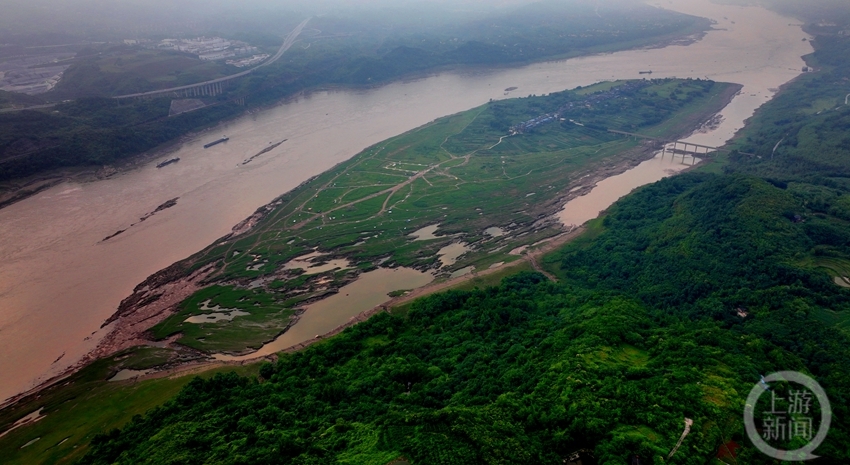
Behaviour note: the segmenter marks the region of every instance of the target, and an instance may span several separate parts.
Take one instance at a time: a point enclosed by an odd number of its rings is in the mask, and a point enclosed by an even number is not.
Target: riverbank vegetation
[[[546,263],[562,280],[557,285],[531,273],[506,278],[499,287],[445,293],[416,301],[404,316],[379,315],[326,342],[261,367],[259,379],[227,375],[190,382],[176,398],[94,441],[84,463],[160,463],[180,457],[229,463],[309,463],[333,461],[384,464],[403,456],[415,463],[453,463],[460,458],[469,463],[559,463],[574,452],[587,449],[599,463],[621,463],[636,454],[644,461],[667,457],[688,418],[696,425],[669,463],[706,463],[729,441],[747,445],[740,418],[744,396],[763,374],[785,369],[801,370],[815,376],[833,400],[847,397],[848,334],[822,321],[824,311],[840,315],[850,310],[850,291],[833,284],[823,270],[799,264],[821,237],[786,213],[790,210],[807,219],[818,216],[785,190],[755,177],[684,174],[641,189],[617,203],[589,236],[550,256]],[[847,405],[834,400],[831,433],[817,453],[845,461]],[[771,463],[751,448],[738,451],[738,463]],[[18,442],[32,440],[33,429],[17,436]]]
[[[0,437],[0,453],[4,464],[73,463],[84,455],[89,448],[89,444],[98,431],[121,427],[133,418],[173,398],[191,380],[192,376],[173,376],[139,381],[131,375],[140,375],[154,367],[159,369],[199,361],[198,355],[190,350],[157,349],[148,347],[123,351],[95,362],[50,388],[43,390],[26,403],[27,414],[39,411],[36,421],[13,430]],[[201,377],[212,377],[219,373],[237,373],[243,376],[256,377],[259,366],[215,368],[201,372]],[[0,423],[4,432],[22,417],[16,408],[0,410]],[[127,374],[129,369],[129,376],[122,381],[106,381],[120,374]],[[20,437],[28,437],[25,441],[19,443]],[[36,439],[29,446],[20,447]]]
[[[201,111],[191,112],[169,117],[170,99],[156,99],[128,104],[108,98],[88,98],[62,104],[44,111],[28,111],[0,113],[0,180],[13,179],[57,167],[92,165],[103,166],[166,143],[194,130],[215,124],[222,119],[240,114],[245,109],[233,103],[223,102]]]
[[[785,182],[800,181],[846,190],[850,189],[850,162],[847,157],[850,144],[847,132],[850,127],[850,106],[847,99],[849,90],[845,82],[850,76],[848,38],[835,35],[819,35],[817,39],[817,51],[806,60],[817,72],[804,75],[789,86],[789,90],[767,104],[735,141],[743,153],[753,149],[758,156],[733,155],[733,164],[728,167],[727,172],[741,172],[771,178]]]
[[[291,307],[337,288],[384,259],[383,264],[407,264],[422,267],[437,266],[436,252],[444,245],[461,240],[473,243],[473,251],[443,272],[470,265],[485,269],[499,261],[517,260],[518,256],[509,254],[512,248],[559,234],[559,227],[548,223],[535,224],[538,213],[506,217],[506,211],[557,209],[558,190],[563,191],[569,180],[600,165],[623,161],[614,154],[634,148],[635,143],[605,132],[607,125],[662,135],[677,135],[716,112],[738,88],[708,81],[660,80],[656,81],[624,81],[615,86],[607,84],[545,96],[500,101],[440,120],[372,148],[350,161],[294,191],[247,234],[228,241],[226,247],[207,250],[196,258],[198,264],[221,261],[219,285],[207,288],[182,303],[180,312],[152,329],[151,336],[162,339],[179,333],[189,358],[203,355],[192,350],[237,352],[268,339],[290,324]],[[324,212],[334,218],[338,215],[330,212],[339,196],[352,203],[398,184],[440,162],[448,162],[443,172],[426,172],[409,191],[388,192],[372,206],[373,214],[384,208],[384,198],[392,199],[380,215],[364,223],[362,218],[342,219],[354,214],[347,207],[339,210],[339,221],[327,218],[316,224],[308,223],[291,234],[296,241],[278,234],[291,228],[291,215],[307,220],[309,214]],[[93,433],[123,424],[127,417],[104,411],[104,427],[89,422],[65,443],[42,449],[54,436],[46,436],[38,447],[9,450],[24,462],[52,462],[65,453],[80,454],[73,446],[86,447]],[[351,268],[311,274],[281,266],[291,258],[338,239],[346,240],[330,255],[317,257],[316,266],[340,256],[349,259]],[[512,206],[510,196],[503,196],[498,209],[481,202],[456,203],[455,196],[485,198],[500,189],[500,182],[540,192],[528,197],[518,196],[521,205]],[[37,424],[41,431],[53,431],[74,414],[59,403],[46,405],[47,416]],[[556,120],[536,126],[493,147],[510,127],[556,111],[563,112]],[[188,317],[224,313],[228,318],[233,310],[248,313],[220,323],[186,323]],[[437,237],[415,242],[409,234],[425,225],[441,223]],[[35,430],[27,428],[12,432],[1,444],[15,444]],[[103,386],[86,385],[94,397],[111,395],[115,382]],[[20,411],[43,406],[26,402],[7,412],[10,423]],[[87,401],[76,399],[65,405],[81,411],[90,408]],[[482,276],[469,283],[487,285],[498,283]],[[667,122],[685,113],[691,115],[672,127]],[[488,235],[483,230],[498,224],[504,229]],[[142,403],[133,412],[141,412],[153,403]],[[110,373],[127,367],[112,365]],[[584,120],[596,128],[577,125]],[[409,307],[393,313],[404,316]],[[536,187],[552,186],[546,193]],[[319,191],[333,193],[326,199]],[[253,331],[259,324],[266,332]],[[371,229],[369,237],[359,233]],[[131,395],[125,402],[136,403]],[[448,188],[460,194],[443,192]]]

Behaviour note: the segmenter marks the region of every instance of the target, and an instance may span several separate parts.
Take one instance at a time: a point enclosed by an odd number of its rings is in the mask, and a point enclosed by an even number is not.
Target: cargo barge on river
[[[204,145],[204,149],[206,149],[218,144],[225,142],[226,142],[230,139],[226,136],[223,137],[217,140]]]
[[[166,160],[156,165],[156,168],[163,168],[163,167],[180,161],[179,157],[175,158],[174,158],[167,160]]]

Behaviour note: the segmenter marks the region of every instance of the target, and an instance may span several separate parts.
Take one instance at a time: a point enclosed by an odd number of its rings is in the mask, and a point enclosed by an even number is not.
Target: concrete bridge
[[[222,94],[227,83],[234,80],[245,76],[261,68],[272,64],[278,60],[294,43],[311,18],[307,18],[296,27],[286,38],[283,44],[275,55],[263,63],[255,67],[245,71],[228,76],[194,84],[140,93],[129,94],[113,97],[116,99],[139,98],[147,98],[170,95],[179,98],[181,97],[214,96]]]
[[[705,157],[711,156],[712,152],[730,152],[731,150],[678,140],[673,140],[658,138],[640,134],[608,129],[608,132],[625,136],[656,141],[662,144],[662,158],[668,151],[674,156],[680,153],[683,157],[688,154],[695,157],[698,155]],[[738,152],[745,155],[755,156],[755,154],[743,152]],[[673,144],[672,148],[668,149],[669,144]]]

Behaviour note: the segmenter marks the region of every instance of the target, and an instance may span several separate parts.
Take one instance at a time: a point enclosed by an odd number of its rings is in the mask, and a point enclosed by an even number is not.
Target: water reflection
[[[426,226],[408,235],[409,236],[414,238],[414,241],[419,241],[436,239],[440,238],[438,236],[434,235],[438,228],[439,228],[439,224],[432,225]]]
[[[455,242],[440,249],[437,253],[443,267],[453,265],[462,255],[471,250],[464,242]]]
[[[242,356],[234,356],[218,354],[214,357],[218,360],[235,361],[246,360],[275,353],[331,331],[361,313],[374,308],[391,299],[387,293],[400,290],[413,289],[428,284],[434,278],[431,274],[407,268],[398,268],[392,269],[380,268],[373,271],[362,274],[359,279],[341,288],[337,294],[308,306],[296,324],[272,342],[266,344],[256,352]]]
[[[657,181],[682,171],[694,165],[693,157],[677,155],[673,156],[659,152],[652,158],[621,174],[610,177],[599,182],[588,194],[575,198],[567,203],[557,216],[563,225],[568,226],[581,225],[587,221],[596,217],[619,199],[638,187]]]
[[[321,257],[327,255],[317,251],[294,259],[284,265],[284,269],[302,269],[306,275],[318,274],[337,269],[347,269],[351,267],[350,261],[346,259],[334,259],[326,261],[321,260]]]

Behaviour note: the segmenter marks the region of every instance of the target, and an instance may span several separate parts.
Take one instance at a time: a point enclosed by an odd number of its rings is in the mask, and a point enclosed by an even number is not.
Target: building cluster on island
[[[646,80],[641,80],[637,81],[631,81],[604,91],[597,92],[589,95],[583,99],[569,102],[562,106],[554,112],[541,115],[513,126],[509,130],[509,136],[525,133],[532,129],[547,123],[564,119],[561,116],[578,107],[591,107],[607,100],[619,98],[628,93],[632,93],[650,85],[652,81]]]

